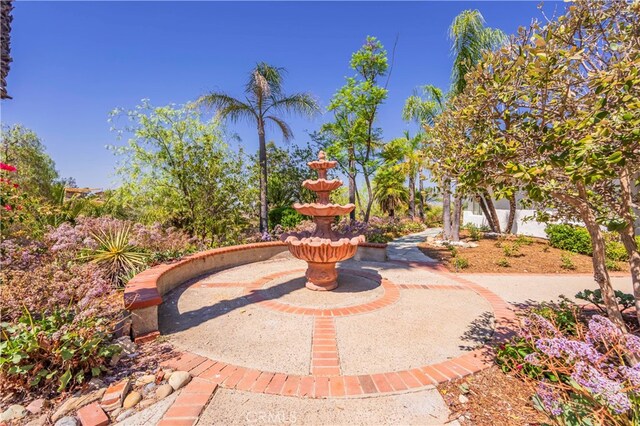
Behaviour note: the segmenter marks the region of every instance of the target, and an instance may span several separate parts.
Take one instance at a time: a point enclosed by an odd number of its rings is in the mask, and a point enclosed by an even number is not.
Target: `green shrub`
[[[534,242],[533,238],[524,235],[520,235],[516,238],[515,242],[521,246],[525,245],[528,246],[533,244]]]
[[[510,244],[506,243],[502,245],[503,252],[506,257],[518,257],[522,255],[520,252],[520,245],[516,242]]]
[[[551,224],[546,227],[545,231],[549,238],[549,244],[553,247],[572,252],[588,255],[592,255],[592,248],[590,236],[586,228],[567,224]]]
[[[305,217],[292,208],[287,206],[288,207],[281,207],[275,208],[269,211],[269,222],[271,227],[279,225],[286,229],[295,227],[303,221]]]
[[[57,311],[36,319],[26,310],[16,323],[2,323],[0,339],[0,383],[7,388],[16,387],[45,389],[55,387],[60,391],[70,388],[77,384],[81,384],[93,376],[97,376],[107,369],[104,366],[109,358],[118,353],[119,347],[108,344],[111,326],[106,320],[93,318],[79,319],[67,311]]]
[[[505,258],[503,258],[499,260],[495,263],[499,266],[504,267],[506,268],[511,266],[509,261]]]
[[[425,227],[422,223],[411,220],[402,220],[400,224],[400,231],[402,234],[406,234],[415,233],[423,231]]]
[[[561,254],[561,268],[567,270],[574,270],[576,269],[576,265],[573,261],[573,255],[570,253],[565,252]]]
[[[610,271],[621,271],[623,270],[620,266],[618,262],[609,259],[605,259],[605,267]]]
[[[606,313],[604,302],[602,297],[602,293],[600,289],[592,290],[586,289],[574,295],[576,298],[587,301],[595,305],[601,312]],[[635,305],[635,299],[633,295],[618,290],[614,291],[617,303],[622,307],[621,312],[631,308]]]
[[[425,218],[424,222],[426,227],[437,227],[442,226],[442,217],[443,211],[442,206],[430,206],[425,212]]]
[[[453,260],[453,264],[456,270],[465,269],[469,267],[469,263],[468,259],[465,258],[460,256],[456,256]]]
[[[479,241],[482,237],[482,233],[480,228],[475,225],[471,223],[469,223],[464,226],[468,230],[470,238],[473,241]]]
[[[606,258],[612,261],[627,261],[629,258],[628,254],[624,246],[620,241],[611,240],[606,242],[605,249]]]

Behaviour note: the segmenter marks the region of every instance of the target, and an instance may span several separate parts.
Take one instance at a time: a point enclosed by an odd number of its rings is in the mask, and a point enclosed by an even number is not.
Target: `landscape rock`
[[[133,407],[137,404],[142,400],[142,396],[139,392],[135,391],[131,392],[131,394],[130,392],[124,400],[122,405],[124,409],[128,409]]]
[[[159,370],[155,375],[155,384],[160,384],[164,378],[165,374],[166,373],[162,370]]]
[[[39,398],[31,402],[26,408],[26,410],[33,414],[37,414],[41,412],[43,408],[47,408],[49,404],[48,401],[43,398]]]
[[[127,418],[136,413],[136,410],[132,408],[130,408],[123,411],[117,416],[115,420],[118,422],[122,421]]]
[[[119,414],[123,411],[123,408],[118,408],[109,413],[109,415],[111,418],[112,419],[116,419]]]
[[[109,386],[109,387],[104,394],[102,400],[100,404],[105,411],[109,412],[121,407],[124,400],[130,389],[131,385],[131,380],[127,378]]]
[[[66,416],[61,418],[55,422],[55,426],[78,426],[78,422],[76,418],[72,416]]]
[[[127,336],[118,337],[114,342],[115,345],[121,348],[120,355],[131,355],[136,353],[137,349],[137,345]]]
[[[104,381],[98,378],[92,378],[88,383],[89,389],[94,390],[96,390],[107,387],[106,386],[104,382]]]
[[[8,407],[5,411],[0,414],[0,422],[8,422],[14,420],[21,419],[27,416],[28,413],[25,407],[21,405],[16,404]]]
[[[157,377],[153,374],[148,374],[140,377],[136,379],[136,386],[140,386],[148,384],[155,382],[156,378]]]
[[[469,398],[464,395],[461,394],[458,399],[461,404],[465,404],[469,402]]]
[[[157,385],[154,383],[150,383],[146,385],[145,385],[143,389],[142,390],[142,394],[144,397],[148,397],[148,396],[153,394],[157,388]]]
[[[169,378],[168,382],[174,390],[178,390],[190,382],[191,378],[190,372],[182,371],[177,371],[172,373],[170,378]]]
[[[103,388],[96,391],[89,393],[85,395],[72,397],[65,401],[54,413],[51,418],[52,422],[56,422],[60,418],[65,415],[82,407],[100,399],[104,394],[107,389]]]
[[[26,426],[44,426],[48,424],[48,414],[45,413],[34,419],[33,419],[24,425]]]
[[[173,392],[173,388],[171,385],[167,384],[162,384],[164,385],[159,386],[155,392],[157,400],[158,399],[162,399],[166,397],[172,393]]]

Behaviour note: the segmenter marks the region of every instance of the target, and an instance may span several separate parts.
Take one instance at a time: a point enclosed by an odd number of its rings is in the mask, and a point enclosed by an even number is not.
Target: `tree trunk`
[[[634,221],[632,202],[634,194],[633,180],[629,175],[628,171],[624,170],[620,178],[620,184],[622,203],[621,207],[622,211],[622,216],[625,220],[625,225],[623,229],[619,231],[622,242],[629,256],[629,261],[632,284],[635,301],[636,315],[640,324],[640,252],[635,238]]]
[[[348,178],[349,180],[349,203],[356,205],[356,179],[355,172],[356,174],[355,163],[355,158],[350,153]],[[356,209],[354,208],[349,215],[352,222],[356,220]]]
[[[454,202],[453,217],[451,227],[451,239],[454,241],[460,241],[460,227],[462,207],[462,198],[460,195],[456,194],[454,198]]]
[[[509,213],[506,227],[505,232],[510,235],[513,231],[513,227],[515,219],[516,209],[517,205],[515,197],[515,195],[512,195],[508,197],[509,205]]]
[[[260,197],[260,233],[268,232],[268,216],[267,193],[267,158],[265,137],[264,122],[260,120],[258,123],[259,141],[259,157],[260,179],[259,183]]]
[[[476,195],[476,199],[479,204],[482,211],[492,232],[497,232],[495,225],[489,212],[483,197],[480,194]]]
[[[616,324],[623,330],[627,330],[620,311],[606,266],[605,259],[605,243],[602,233],[594,215],[587,202],[587,194],[583,184],[578,183],[578,189],[582,202],[579,207],[581,217],[591,237],[593,252],[592,260],[594,271],[594,279],[601,289],[603,299],[609,319]]]
[[[501,233],[501,229],[498,215],[496,210],[495,205],[491,196],[486,189],[483,192],[483,196],[492,220],[494,224],[495,232]]]
[[[451,237],[451,183],[449,178],[444,178],[442,183],[443,187],[442,189],[443,199],[443,239],[448,241]]]
[[[370,216],[371,209],[374,201],[373,197],[373,193],[371,184],[368,173],[364,173],[365,182],[366,184],[368,197],[366,211],[365,210],[364,221],[366,223],[368,223]]]
[[[409,216],[413,221],[415,218],[415,183],[415,177],[412,172],[409,176]]]
[[[419,195],[418,213],[421,220],[424,224],[425,218],[425,209],[424,190],[423,181],[421,177],[422,168],[420,168],[418,172],[418,180],[419,192],[418,197]]]

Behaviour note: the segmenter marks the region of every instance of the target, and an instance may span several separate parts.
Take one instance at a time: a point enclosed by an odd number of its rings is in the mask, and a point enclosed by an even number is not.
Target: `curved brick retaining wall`
[[[219,248],[197,253],[172,264],[163,264],[147,269],[130,280],[124,291],[124,307],[131,312],[132,322],[132,329],[135,340],[139,342],[153,339],[159,335],[158,326],[158,307],[163,301],[162,296],[190,279],[209,273],[234,267],[254,262],[264,261],[289,250],[284,242],[269,242],[242,245]],[[354,259],[364,261],[386,261],[386,244],[364,243],[359,246]]]

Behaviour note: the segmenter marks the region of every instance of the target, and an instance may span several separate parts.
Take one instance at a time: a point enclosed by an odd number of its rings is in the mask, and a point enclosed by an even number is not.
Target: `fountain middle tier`
[[[292,207],[302,215],[316,217],[341,216],[349,214],[355,207],[355,204],[348,204],[344,205],[334,204],[308,203],[303,204],[295,203]]]

